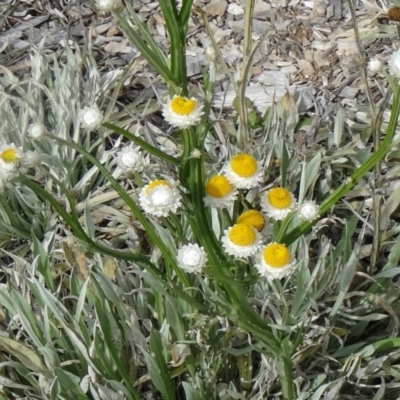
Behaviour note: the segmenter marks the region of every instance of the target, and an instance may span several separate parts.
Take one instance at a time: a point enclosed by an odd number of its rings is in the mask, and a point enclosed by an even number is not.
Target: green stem
[[[278,372],[279,378],[281,385],[283,397],[283,400],[294,400],[296,397],[293,376],[293,364],[291,360],[283,356],[279,356],[275,361]]]
[[[166,57],[159,48],[153,37],[148,30],[147,26],[140,19],[136,14],[131,5],[127,1],[127,9],[130,15],[126,16],[119,13],[115,13],[118,19],[120,26],[133,44],[139,50],[142,55],[156,70],[168,85],[169,86],[179,86],[179,81],[176,80],[168,61]]]
[[[178,82],[182,91],[181,95],[187,96],[188,92],[187,87],[186,56],[186,36],[184,27],[180,23],[178,11],[174,0],[160,0],[159,2],[164,18],[170,39],[171,65],[171,70],[175,78],[175,82]]]
[[[393,100],[392,111],[385,138],[379,148],[358,168],[352,173],[340,187],[321,204],[320,209],[320,215],[323,216],[328,211],[358,183],[360,179],[364,177],[369,171],[373,169],[378,162],[382,160],[390,149],[397,125],[400,111],[400,87],[396,87]],[[309,230],[318,220],[311,222],[304,222],[296,227],[282,238],[282,242],[288,245],[292,243]]]
[[[78,144],[72,141],[68,141],[51,134],[48,134],[49,137],[68,146],[73,148],[91,162],[91,163],[97,167],[110,183],[113,188],[120,196],[131,210],[138,221],[142,224],[152,243],[154,243],[161,251],[166,262],[173,267],[176,272],[186,286],[190,285],[188,278],[183,274],[181,270],[177,265],[176,260],[167,245],[163,242],[139,208],[129,195],[119,184],[117,180],[113,178],[110,172],[93,156],[80,147]]]

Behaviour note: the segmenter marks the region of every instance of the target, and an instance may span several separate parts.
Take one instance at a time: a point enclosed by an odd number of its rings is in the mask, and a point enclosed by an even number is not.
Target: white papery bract
[[[166,217],[170,212],[175,213],[181,205],[181,195],[175,185],[165,180],[156,180],[143,187],[139,196],[139,201],[141,206],[146,213],[159,217]]]
[[[31,124],[28,128],[28,134],[32,139],[36,140],[40,139],[45,135],[47,131],[45,126],[43,124],[35,123],[36,124]]]
[[[316,219],[319,215],[319,206],[313,201],[307,200],[302,203],[302,205],[297,209],[297,214],[300,219],[304,221],[312,221]]]
[[[198,244],[189,244],[181,247],[178,251],[177,256],[178,266],[187,272],[192,273],[200,273],[207,261],[207,256],[205,252],[203,247],[198,246]]]
[[[94,105],[90,107],[84,107],[80,112],[80,120],[83,127],[87,129],[92,130],[99,128],[101,125],[103,120],[103,116],[99,109],[96,105]]]
[[[117,153],[117,162],[119,167],[125,172],[129,171],[133,171],[142,172],[144,165],[144,160],[141,152],[130,147],[126,147]]]
[[[369,60],[368,65],[368,70],[375,74],[381,72],[383,68],[383,62],[380,60],[376,58],[373,58]]]

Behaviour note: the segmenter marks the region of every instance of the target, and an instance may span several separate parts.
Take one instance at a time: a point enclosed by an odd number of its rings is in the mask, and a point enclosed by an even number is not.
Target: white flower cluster
[[[35,152],[27,151],[29,152],[23,152],[21,148],[16,146],[12,143],[9,145],[4,145],[0,146],[0,190],[4,189],[6,183],[17,175],[21,168],[29,168],[35,166],[40,163],[40,156]]]

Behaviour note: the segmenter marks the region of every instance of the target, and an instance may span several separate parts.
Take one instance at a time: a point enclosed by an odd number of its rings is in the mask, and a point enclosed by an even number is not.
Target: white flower
[[[175,186],[166,180],[156,180],[143,187],[139,196],[139,202],[145,212],[158,217],[166,217],[171,212],[175,213],[181,205],[181,195]]]
[[[258,271],[260,275],[265,277],[269,280],[278,279],[282,278],[290,274],[296,265],[296,261],[290,252],[287,246],[283,244],[275,243],[271,243],[264,247],[260,254],[258,255],[259,261],[255,266]]]
[[[44,125],[39,123],[34,123],[36,124],[31,124],[28,128],[28,135],[33,139],[37,140],[41,138],[45,135],[47,131]]]
[[[296,201],[292,193],[290,193],[287,189],[278,187],[271,189],[264,194],[262,196],[260,203],[261,207],[266,214],[270,217],[276,220],[283,220],[296,206]]]
[[[144,165],[144,160],[141,154],[141,152],[130,147],[126,147],[117,153],[117,158],[118,166],[124,171],[133,171],[142,172]]]
[[[254,157],[248,154],[237,154],[230,160],[224,171],[225,175],[231,183],[240,189],[249,189],[257,186],[261,182],[263,178],[263,174],[261,168],[260,163],[256,161]]]
[[[312,221],[316,219],[319,215],[319,206],[313,201],[305,200],[302,204],[298,209],[298,216],[301,220],[308,221]]]
[[[16,171],[20,165],[21,160],[23,156],[22,149],[18,148],[12,143],[11,145],[2,145],[0,148],[0,170],[2,170],[4,175]]]
[[[187,272],[192,273],[200,273],[205,264],[207,260],[207,256],[203,248],[198,246],[197,244],[189,244],[181,247],[178,251],[177,256],[178,266]]]
[[[115,11],[121,8],[122,4],[120,0],[96,0],[96,4],[98,8],[102,11],[107,12],[111,11]]]
[[[100,127],[103,119],[103,116],[99,109],[95,104],[94,106],[90,107],[84,107],[80,112],[80,120],[84,128],[92,130],[96,129]]]
[[[217,175],[212,177],[206,182],[205,189],[206,195],[204,198],[205,205],[217,208],[228,208],[234,202],[236,198],[238,193],[236,189],[228,180],[225,176],[221,175]]]
[[[198,102],[195,98],[189,98],[176,95],[171,99],[164,105],[163,110],[163,115],[166,121],[172,126],[180,129],[189,127],[197,124],[201,120],[201,116],[204,114],[203,109],[203,105]]]
[[[383,62],[380,60],[376,58],[373,58],[369,60],[368,64],[368,68],[373,74],[378,73],[382,71],[383,67]]]
[[[221,239],[221,241],[226,253],[235,257],[241,257],[239,258],[247,257],[253,255],[259,251],[261,243],[260,235],[258,231],[250,225],[239,223],[227,229],[224,233],[224,235]]]
[[[399,50],[395,52],[394,52],[389,59],[388,63],[389,65],[389,72],[393,77],[400,78],[400,50]]]

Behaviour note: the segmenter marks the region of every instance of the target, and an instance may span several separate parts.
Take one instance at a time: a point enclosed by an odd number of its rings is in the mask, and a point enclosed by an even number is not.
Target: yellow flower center
[[[188,115],[192,114],[196,107],[197,103],[194,99],[190,99],[186,97],[176,96],[171,100],[170,106],[172,110],[175,114],[182,115]]]
[[[171,189],[172,189],[172,185],[168,182],[164,180],[156,180],[149,183],[149,184],[146,190],[146,195],[149,195],[153,189],[159,186],[165,186]]]
[[[240,223],[233,226],[229,231],[228,235],[231,242],[238,246],[249,246],[254,244],[257,238],[254,228],[249,225]]]
[[[289,249],[284,244],[273,243],[266,246],[263,252],[263,258],[266,264],[274,268],[282,268],[290,262],[291,255]]]
[[[237,222],[238,223],[249,225],[256,229],[257,231],[261,231],[264,228],[265,224],[265,219],[264,215],[260,212],[256,210],[248,210],[244,212],[238,217]]]
[[[292,201],[292,199],[290,193],[287,189],[281,188],[274,188],[269,191],[268,195],[268,200],[270,204],[274,207],[278,209],[283,209],[287,208],[291,205]]]
[[[253,176],[257,170],[257,163],[255,159],[251,155],[247,154],[238,154],[231,159],[230,164],[231,169],[238,175],[241,177],[246,178]]]
[[[12,148],[9,148],[1,152],[0,156],[4,163],[15,163],[19,162],[20,158],[16,149]]]
[[[217,175],[215,176],[210,178],[207,182],[205,188],[207,194],[212,197],[217,198],[222,198],[226,196],[233,190],[233,186],[232,185],[225,176],[221,175]]]

